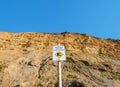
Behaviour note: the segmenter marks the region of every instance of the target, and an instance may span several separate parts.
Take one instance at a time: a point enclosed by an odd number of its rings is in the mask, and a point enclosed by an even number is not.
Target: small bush
[[[2,71],[2,69],[3,69],[8,66],[1,64],[0,65],[0,71]]]
[[[118,75],[114,74],[112,74],[112,78],[116,80],[120,80],[120,77]]]
[[[68,78],[74,79],[78,78],[76,76],[72,75],[68,74],[70,75],[67,75]]]

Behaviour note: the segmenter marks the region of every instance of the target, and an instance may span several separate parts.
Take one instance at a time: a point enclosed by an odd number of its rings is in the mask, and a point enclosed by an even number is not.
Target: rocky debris
[[[60,43],[66,47],[66,51],[67,59],[65,62],[62,62],[62,71],[63,87],[120,87],[120,40],[104,39],[89,36],[85,34],[75,34],[67,32],[61,33],[62,34],[36,33],[19,33],[13,34],[15,33],[0,32],[0,83],[0,87],[58,87],[58,66],[57,62],[53,62],[52,59],[52,46],[56,45]]]
[[[72,84],[67,87],[88,87],[85,83],[76,81],[74,81],[71,83]]]
[[[88,85],[84,82],[79,81],[75,80],[73,81],[63,81],[62,86],[65,87],[93,87],[89,85]],[[55,85],[55,87],[59,87],[57,82]]]

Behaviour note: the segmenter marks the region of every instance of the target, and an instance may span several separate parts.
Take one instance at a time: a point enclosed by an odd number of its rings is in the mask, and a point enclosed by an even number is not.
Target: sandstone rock
[[[67,60],[64,62],[62,62],[62,71],[63,87],[120,87],[120,40],[113,40],[109,39],[107,40],[89,36],[84,34],[73,34],[68,32],[60,33],[62,34],[36,33],[30,33],[32,32],[26,33],[19,33],[17,34],[4,32],[0,32],[0,87],[57,87],[58,85],[58,66],[57,62],[53,62],[52,59],[52,46],[56,45],[60,43],[66,47],[66,52]]]

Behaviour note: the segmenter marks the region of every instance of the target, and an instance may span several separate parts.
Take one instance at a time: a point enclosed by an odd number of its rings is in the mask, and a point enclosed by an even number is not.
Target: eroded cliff
[[[120,87],[120,40],[104,39],[94,37],[86,35],[87,34],[78,34],[65,32],[60,34],[40,33],[16,33],[0,32],[0,87],[56,87],[58,82],[58,73],[57,69],[58,65],[57,62],[53,62],[52,59],[52,47],[60,43],[60,44],[65,46],[66,50],[67,60],[64,62],[62,62],[62,71],[63,87],[71,87],[72,82],[77,81],[84,84],[88,87]]]

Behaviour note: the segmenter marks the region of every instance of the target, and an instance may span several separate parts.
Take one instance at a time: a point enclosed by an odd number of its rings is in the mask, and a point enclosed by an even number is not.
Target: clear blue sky
[[[86,34],[98,37],[105,38],[109,38],[120,39],[120,0],[0,0],[0,31],[15,32],[44,32],[49,33],[47,32],[54,33],[69,32],[82,33],[86,33]]]

